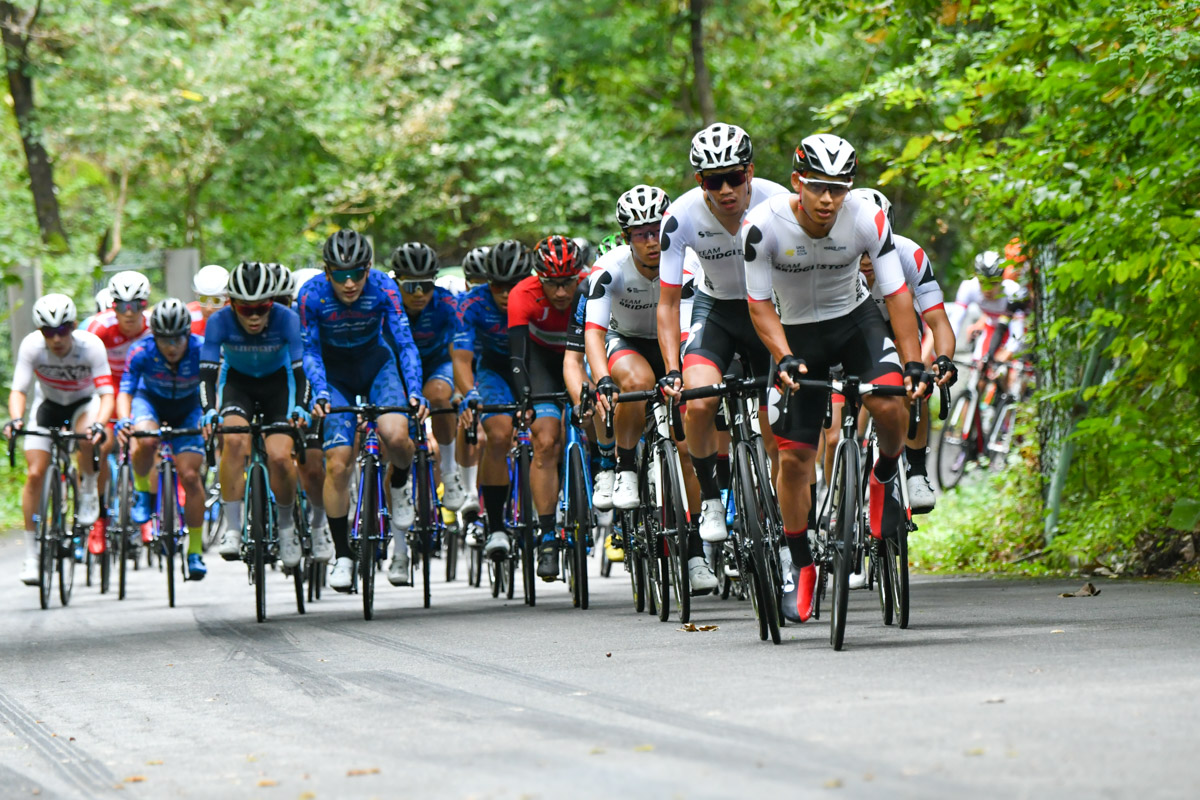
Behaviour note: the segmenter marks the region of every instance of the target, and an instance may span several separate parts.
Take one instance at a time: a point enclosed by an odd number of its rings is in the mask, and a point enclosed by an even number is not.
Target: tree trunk
[[[28,52],[30,30],[40,10],[40,1],[31,12],[23,13],[10,2],[0,2],[0,33],[3,41],[9,89],[13,102],[13,109],[27,161],[27,171],[40,233],[43,242],[54,250],[65,251],[68,245],[67,236],[62,224],[54,183],[52,162],[43,144],[37,122]]]
[[[705,0],[690,0],[691,47],[694,71],[694,89],[705,128],[717,121],[712,91],[711,78],[705,61],[703,27],[703,17]]]

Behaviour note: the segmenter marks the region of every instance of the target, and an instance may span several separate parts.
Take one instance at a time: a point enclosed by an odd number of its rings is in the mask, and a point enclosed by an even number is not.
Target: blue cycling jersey
[[[299,319],[296,313],[280,305],[272,305],[267,323],[262,332],[253,335],[246,333],[237,320],[234,309],[230,306],[219,309],[208,320],[200,358],[202,375],[202,401],[206,410],[213,410],[217,394],[218,363],[221,365],[220,378],[223,385],[230,370],[256,378],[260,378],[290,367],[288,408],[295,406],[298,398],[304,396],[305,380],[303,365],[304,353]]]
[[[123,394],[144,396],[152,402],[170,401],[175,409],[180,411],[200,404],[200,365],[203,337],[190,333],[186,351],[179,362],[173,365],[169,363],[159,349],[153,336],[135,343],[128,354],[119,390]]]
[[[312,398],[326,400],[330,396],[326,372],[326,359],[331,364],[356,357],[344,351],[351,350],[360,351],[378,346],[387,347],[382,332],[386,325],[400,362],[401,372],[410,395],[419,393],[422,386],[420,355],[414,343],[408,320],[402,309],[398,286],[388,275],[376,270],[370,270],[361,294],[352,304],[345,304],[338,300],[329,281],[313,279],[306,282],[299,295],[300,318],[302,330],[304,367],[312,386]]]
[[[454,339],[454,349],[473,350],[478,360],[484,360],[495,365],[503,372],[507,372],[510,353],[508,334],[508,313],[499,309],[488,286],[483,284],[459,297],[458,327]]]
[[[421,311],[416,313],[406,310],[412,336],[423,363],[434,366],[450,359],[449,349],[457,330],[458,303],[454,294],[442,287],[435,287],[432,299]]]

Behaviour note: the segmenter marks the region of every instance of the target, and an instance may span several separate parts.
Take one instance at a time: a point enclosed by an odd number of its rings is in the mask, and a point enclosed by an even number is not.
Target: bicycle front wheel
[[[260,465],[250,467],[249,501],[246,505],[246,511],[249,515],[249,529],[251,540],[251,568],[255,590],[256,618],[259,623],[266,621],[266,566],[267,536],[267,486],[265,468]]]
[[[765,520],[758,499],[758,491],[752,465],[749,445],[740,441],[735,448],[735,477],[738,489],[739,514],[750,550],[750,570],[752,597],[759,620],[760,638],[764,640],[769,636],[774,645],[781,642],[778,614],[780,601],[775,597],[776,588],[765,553]]]
[[[662,518],[663,528],[668,537],[668,549],[671,561],[671,580],[679,610],[679,622],[686,623],[690,620],[691,602],[691,591],[688,568],[689,542],[689,531],[678,452],[673,442],[665,440],[659,443],[657,455],[659,479],[662,485]]]
[[[124,600],[126,595],[126,579],[128,562],[131,556],[130,550],[132,488],[131,466],[126,463],[121,465],[118,471],[117,481],[118,505],[117,545],[118,557],[118,600]]]
[[[571,533],[572,550],[570,556],[574,606],[584,610],[588,608],[587,542],[591,527],[591,509],[587,495],[584,468],[580,448],[572,447],[570,451],[568,477],[570,485],[566,523]]]
[[[842,650],[844,640],[849,592],[849,577],[856,564],[856,552],[859,521],[859,452],[852,442],[843,443],[840,465],[836,465],[833,488],[836,518],[833,525],[833,588],[830,641],[835,650]]]
[[[887,551],[887,567],[892,587],[890,592],[893,603],[896,620],[901,629],[906,629],[909,624],[910,600],[908,559],[907,554],[907,530],[899,530],[895,540],[887,539],[885,543]]]
[[[58,554],[59,596],[61,605],[65,607],[69,604],[72,594],[76,560],[75,553],[79,530],[73,525],[69,531],[66,526],[68,517],[67,505],[63,504],[60,511],[59,543]],[[78,497],[77,484],[78,477],[73,469],[67,472],[64,482],[63,497],[70,500],[70,517],[73,521],[77,506]]]
[[[938,447],[937,472],[939,484],[944,491],[954,488],[961,479],[967,462],[973,456],[974,439],[969,419],[974,394],[967,390],[953,401],[950,413],[943,424]]]
[[[415,531],[418,544],[417,548],[422,562],[423,596],[423,606],[429,609],[431,601],[431,559],[433,555],[435,528],[435,515],[440,515],[435,499],[431,468],[428,459],[428,452],[424,450],[417,450],[413,464],[416,476],[415,485],[417,494]]]
[[[374,587],[377,550],[382,534],[380,523],[378,487],[379,488],[376,472],[378,465],[368,457],[363,467],[361,476],[362,494],[361,510],[358,520],[358,571],[361,582],[360,591],[362,598],[364,620],[372,620],[374,615]],[[401,538],[394,542],[394,547],[406,547],[405,541]]]

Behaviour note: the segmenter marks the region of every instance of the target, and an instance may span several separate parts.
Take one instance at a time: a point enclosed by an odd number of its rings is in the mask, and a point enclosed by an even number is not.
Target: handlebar
[[[293,439],[293,450],[299,464],[303,465],[306,460],[306,449],[305,442],[301,429],[285,422],[278,422],[267,424],[252,422],[248,425],[228,426],[218,423],[213,425],[213,435],[206,450],[208,467],[215,466],[215,448],[214,443],[217,435],[226,434],[243,434],[258,435],[287,434]]]
[[[471,425],[467,429],[466,438],[467,444],[477,444],[477,431],[480,415],[484,413],[506,413],[510,414],[529,409],[536,403],[543,402],[570,402],[570,396],[565,392],[551,392],[553,393],[525,394],[520,402],[501,404],[477,404],[473,401],[467,404],[473,413]]]
[[[673,402],[667,397],[661,388],[657,386],[653,389],[618,393],[615,403],[658,402],[667,404],[669,408],[672,430],[676,441],[682,441],[685,437],[680,409],[680,403]],[[606,425],[606,432],[612,426]]]
[[[53,441],[61,441],[72,440],[79,441],[91,439],[92,433],[67,432],[60,428],[36,428],[23,427],[12,429],[8,441],[8,457],[10,468],[15,466],[15,444],[18,436],[44,436],[49,438]],[[93,447],[92,456],[93,470],[99,472],[99,456],[98,447]]]

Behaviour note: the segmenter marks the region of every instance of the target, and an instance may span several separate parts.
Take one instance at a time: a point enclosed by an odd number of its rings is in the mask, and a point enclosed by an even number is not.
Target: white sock
[[[478,492],[477,481],[478,465],[466,467],[461,467],[463,477],[463,481],[468,493],[470,494]]]
[[[458,467],[455,461],[455,454],[456,442],[452,440],[449,444],[439,444],[439,463],[443,479],[457,471]]]
[[[280,538],[284,538],[284,536],[293,532],[295,528],[295,522],[293,517],[294,503],[289,505],[277,504],[276,509]]]
[[[325,525],[327,520],[326,512],[323,506],[311,505],[312,517],[311,528],[315,530]]]
[[[26,559],[38,559],[38,544],[36,531],[24,530],[25,554]]]
[[[97,491],[97,484],[98,476],[95,472],[90,474],[85,474],[81,476],[82,492],[85,494],[95,494]]]
[[[223,503],[227,528],[236,531],[240,534],[243,524],[243,509],[244,501],[240,500],[225,500]]]

